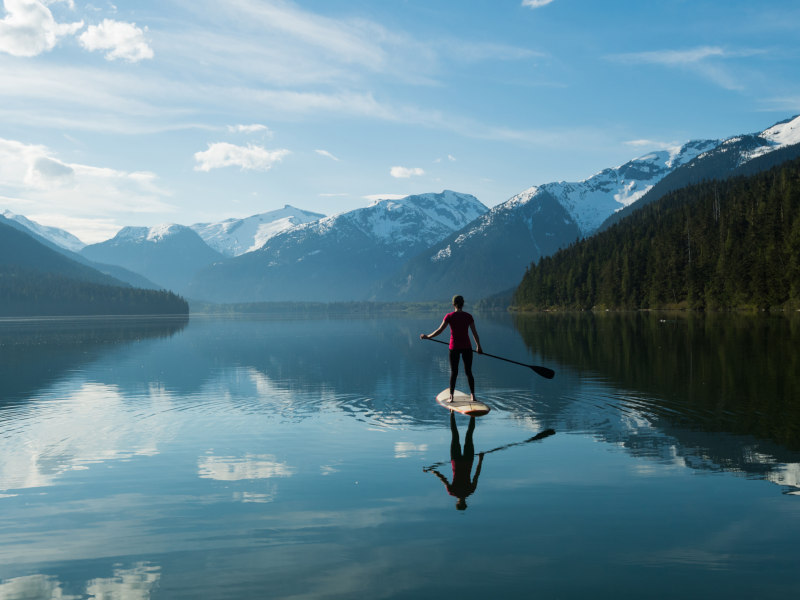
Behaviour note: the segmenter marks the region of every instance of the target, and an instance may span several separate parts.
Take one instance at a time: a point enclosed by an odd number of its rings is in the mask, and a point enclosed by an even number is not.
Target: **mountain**
[[[81,250],[81,255],[91,260],[118,265],[140,274],[166,289],[182,293],[193,276],[197,271],[216,261],[223,259],[222,255],[208,246],[193,229],[172,223],[153,227],[126,227],[119,231],[115,237],[107,241],[87,246]]]
[[[639,198],[672,170],[717,145],[716,141],[693,141],[670,151],[653,152],[614,168],[609,168],[583,181],[550,183],[530,188],[494,208],[460,231],[448,237],[411,260],[376,288],[376,298],[410,301],[432,300],[453,293],[459,293],[474,301],[481,299],[516,286],[532,262],[592,233],[609,215]]]
[[[209,246],[226,256],[237,256],[261,248],[271,237],[305,223],[316,221],[326,216],[296,208],[286,204],[284,208],[256,215],[243,219],[229,219],[214,223],[198,223],[191,226]]]
[[[186,302],[173,294],[135,288],[68,257],[40,242],[20,228],[19,224],[0,216],[0,316],[74,315],[103,314],[109,315],[169,313],[185,313],[189,310]]]
[[[343,213],[299,226],[270,238],[262,248],[211,266],[199,273],[187,291],[192,297],[221,302],[287,301],[294,300],[333,301],[361,300],[369,298],[375,282],[396,269],[405,261],[489,210],[473,196],[446,190],[441,193],[414,195],[398,200],[380,200],[368,207]]]
[[[780,122],[762,132],[737,136],[727,139],[671,172],[649,190],[635,202],[609,216],[598,229],[602,231],[647,204],[656,201],[670,192],[708,180],[722,180],[734,176],[755,174],[800,156],[800,115]]]
[[[64,240],[77,239],[66,231],[53,227],[44,227],[20,215],[15,215],[6,210],[3,214],[6,218],[5,223],[10,226],[29,235],[43,245],[73,261],[77,262],[114,278],[119,281],[134,287],[146,289],[160,289],[160,287],[141,275],[117,265],[104,264],[92,261],[65,247],[51,240],[55,239]],[[48,234],[45,238],[38,232],[44,230]],[[81,248],[86,246],[78,240]],[[13,218],[8,216],[13,214]]]
[[[5,209],[1,214],[7,219],[16,222],[32,232],[58,246],[72,252],[79,252],[85,245],[80,239],[66,231],[55,227],[43,226],[21,215],[17,215]]]
[[[637,211],[614,226],[540,261],[527,272],[515,294],[515,304],[521,307],[587,309],[595,307],[632,309],[651,308],[729,309],[746,308],[800,308],[800,157],[758,174],[705,182],[677,190]]]
[[[692,141],[678,148],[650,153],[615,168],[606,169],[583,181],[550,183],[530,188],[494,208],[476,222],[423,252],[377,286],[376,298],[412,301],[431,300],[442,295],[442,288],[478,301],[517,286],[528,266],[581,238],[587,237],[634,210],[690,183],[728,176],[759,172],[800,154],[800,118],[796,117],[777,124],[760,133],[736,136],[725,140]]]

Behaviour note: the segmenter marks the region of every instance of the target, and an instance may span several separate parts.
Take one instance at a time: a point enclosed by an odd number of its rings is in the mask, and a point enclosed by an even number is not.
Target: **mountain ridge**
[[[225,256],[236,256],[259,249],[264,246],[270,238],[301,224],[316,221],[325,217],[325,215],[304,210],[286,204],[283,208],[253,215],[249,217],[241,219],[232,218],[212,223],[196,223],[190,226],[211,247]]]
[[[531,187],[496,206],[459,234],[432,246],[375,287],[378,299],[393,297],[406,301],[430,300],[437,289],[464,290],[478,301],[517,286],[530,265],[581,238],[586,238],[610,223],[670,191],[669,183],[679,181],[689,171],[696,177],[712,178],[728,170],[740,172],[748,167],[768,168],[770,154],[777,157],[800,155],[800,117],[792,117],[776,124],[757,134],[738,135],[722,140],[692,140],[676,149],[648,153],[614,168],[606,169],[580,182],[553,182]],[[504,255],[497,249],[500,244],[512,250]],[[486,256],[493,257],[492,261],[482,261]]]
[[[205,243],[195,231],[186,226],[174,224],[166,224],[153,227],[123,227],[114,238],[100,243],[87,246],[81,250],[81,255],[91,260],[119,265],[145,276],[163,288],[182,293],[195,272],[201,268],[215,261],[221,260],[223,256]]]
[[[220,302],[233,301],[242,302],[312,300],[332,301],[368,299],[375,281],[397,268],[403,260],[429,246],[431,238],[437,240],[468,223],[488,209],[473,196],[446,190],[440,193],[412,195],[399,200],[380,200],[367,207],[346,212],[301,225],[271,238],[261,249],[210,266],[199,273],[188,290],[191,296]]]
[[[327,217],[290,206],[245,218],[187,226],[173,224],[124,228],[111,240],[104,242],[104,253],[96,253],[98,245],[86,246],[80,255],[142,272],[161,286],[190,294],[197,300],[226,302],[295,301],[430,301],[457,290],[477,301],[516,287],[530,264],[598,231],[666,193],[697,180],[712,179],[762,170],[800,153],[800,116],[783,120],[756,134],[737,135],[723,140],[694,140],[673,148],[653,151],[577,182],[550,182],[530,187],[489,210],[473,196],[449,191],[414,195],[398,200],[379,200],[368,206]],[[179,237],[185,241],[184,248],[164,248]],[[129,247],[130,256],[115,256],[124,241]],[[155,268],[171,272],[156,276]],[[210,248],[211,240],[224,252]],[[300,224],[292,218],[309,219]]]
[[[0,216],[0,316],[114,315],[171,314],[187,314],[189,304],[173,293],[136,288],[71,258],[41,242],[16,223]]]

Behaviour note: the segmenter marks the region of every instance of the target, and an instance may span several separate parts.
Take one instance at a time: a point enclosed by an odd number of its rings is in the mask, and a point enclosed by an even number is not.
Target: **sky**
[[[88,244],[103,241],[127,225],[191,224],[241,218],[290,205],[329,215],[367,206],[375,200],[448,189],[473,195],[490,208],[533,186],[555,181],[578,181],[652,151],[698,139],[718,139],[761,131],[800,112],[800,3],[795,0],[276,0],[139,0],[113,3],[102,0],[0,0],[0,208],[69,231]]]

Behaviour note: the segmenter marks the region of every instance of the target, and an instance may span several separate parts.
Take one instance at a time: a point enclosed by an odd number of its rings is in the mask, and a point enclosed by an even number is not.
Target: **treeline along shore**
[[[768,310],[800,310],[800,158],[759,174],[722,181],[709,181],[677,190],[635,212],[608,229],[592,237],[579,241],[549,257],[543,258],[528,269],[511,302],[516,310],[665,309],[718,310],[745,309]]]
[[[71,316],[187,315],[190,307],[185,299],[170,291],[136,288],[86,264],[81,263],[61,252],[20,230],[4,218],[0,218],[0,317]]]
[[[0,317],[49,316],[79,316],[102,315],[126,316],[139,315],[184,315],[189,313],[188,303],[181,297],[171,292],[110,285],[80,280],[51,273],[45,273],[6,266],[0,268]]]

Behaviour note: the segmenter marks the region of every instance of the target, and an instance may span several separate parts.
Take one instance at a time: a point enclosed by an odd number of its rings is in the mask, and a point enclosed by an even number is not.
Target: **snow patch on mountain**
[[[158,242],[172,236],[180,233],[187,228],[174,224],[162,224],[151,227],[147,232],[146,240],[150,242]]]
[[[377,200],[367,207],[342,213],[300,226],[295,230],[298,235],[309,235],[319,237],[343,235],[346,230],[351,235],[359,233],[398,257],[405,256],[409,250],[417,250],[421,246],[430,246],[484,214],[488,209],[472,195],[445,190],[443,192],[414,195],[399,199]]]
[[[504,213],[518,211],[544,194],[549,194],[563,206],[585,236],[595,231],[605,219],[615,212],[633,203],[645,194],[668,173],[718,145],[718,140],[692,141],[670,149],[652,152],[614,168],[608,168],[580,182],[554,182],[528,188],[497,207],[476,228],[472,234],[477,234]],[[537,211],[532,210],[530,217]]]
[[[800,114],[786,121],[777,124],[763,132],[760,137],[780,146],[786,146],[800,143]]]
[[[784,147],[800,143],[800,115],[797,116],[775,125],[767,129],[758,135],[766,144],[746,154],[743,158],[743,163],[771,152]]]
[[[157,244],[173,237],[181,235],[191,230],[187,227],[182,225],[171,223],[166,223],[150,227],[142,226],[128,226],[124,227],[110,240],[106,243],[117,245],[133,243],[140,244],[148,243]]]
[[[78,252],[87,245],[72,234],[60,228],[41,225],[21,215],[15,214],[8,210],[4,210],[1,215],[7,219],[15,221],[30,231],[55,244],[60,247],[73,252]]]
[[[542,187],[556,198],[578,225],[583,235],[587,235],[596,230],[605,219],[615,212],[635,202],[650,190],[657,183],[673,170],[687,163],[704,152],[718,145],[719,141],[711,140],[690,142],[680,147],[650,153],[615,168],[606,169],[583,181],[576,183],[558,183],[548,184]]]
[[[282,209],[258,214],[242,219],[233,218],[214,223],[198,223],[191,226],[207,244],[219,252],[227,256],[236,256],[259,249],[265,245],[270,238],[300,225],[316,221],[325,217],[325,215],[296,208],[287,204]]]

